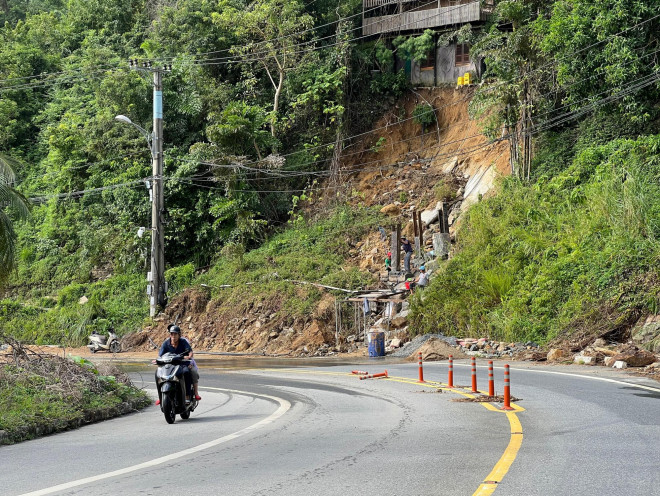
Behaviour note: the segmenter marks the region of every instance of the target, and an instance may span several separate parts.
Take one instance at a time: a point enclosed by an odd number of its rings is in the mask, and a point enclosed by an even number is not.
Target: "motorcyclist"
[[[190,366],[184,367],[184,376],[186,383],[186,391],[188,399],[191,394],[191,385],[193,386],[195,398],[198,402],[201,398],[198,393],[198,383],[199,375],[198,370],[193,358],[194,354],[190,342],[185,338],[181,338],[181,329],[175,324],[171,324],[167,327],[171,336],[162,343],[159,353],[159,357],[166,353],[183,354],[185,359],[191,361]]]

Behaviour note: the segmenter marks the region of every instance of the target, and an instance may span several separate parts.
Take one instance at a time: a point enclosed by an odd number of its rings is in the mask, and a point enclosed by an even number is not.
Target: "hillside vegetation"
[[[658,263],[660,259],[660,197],[659,136],[615,141],[581,150],[569,166],[552,177],[540,176],[532,188],[513,178],[503,180],[496,196],[482,202],[470,209],[459,232],[455,256],[442,267],[431,286],[413,308],[415,325],[419,332],[440,332],[462,336],[488,335],[502,340],[546,342],[557,337],[569,338],[571,333],[605,334],[609,331],[627,329],[643,314],[657,313],[660,294]]]
[[[384,219],[378,207],[396,200],[402,209],[443,196],[457,198],[459,181],[423,173],[418,158],[428,159],[430,171],[442,161],[496,163],[498,157],[512,156],[507,175],[451,226],[455,241],[450,260],[440,263],[429,288],[413,298],[411,331],[546,342],[577,333],[611,334],[621,339],[641,316],[658,311],[660,204],[658,150],[658,43],[660,0],[501,0],[486,25],[377,40],[360,36],[362,2],[318,0],[180,0],[176,2],[141,0],[17,0],[0,14],[0,152],[21,161],[16,188],[33,202],[30,221],[15,224],[18,268],[8,282],[0,308],[0,328],[25,342],[80,344],[91,331],[115,327],[122,335],[162,323],[149,321],[145,289],[151,239],[136,237],[137,228],[151,225],[148,181],[152,175],[149,149],[138,131],[113,119],[119,113],[150,130],[152,85],[149,73],[128,69],[129,57],[173,67],[164,77],[166,263],[171,302],[166,315],[173,318],[192,288],[203,292],[208,332],[196,329],[198,342],[217,349],[246,345],[243,341],[209,335],[241,331],[242,319],[260,308],[279,330],[291,326],[301,334],[321,314],[322,289],[307,282],[353,290],[378,285],[375,266],[368,272],[356,257]],[[470,44],[471,57],[484,59],[486,70],[475,87],[458,98],[430,105],[394,66],[395,57],[425,60],[435,39],[440,46],[453,41]],[[454,122],[455,106],[468,101],[471,122]],[[325,312],[314,326],[331,328],[333,317]],[[476,146],[456,130],[470,127]],[[374,186],[388,182],[388,195]]]

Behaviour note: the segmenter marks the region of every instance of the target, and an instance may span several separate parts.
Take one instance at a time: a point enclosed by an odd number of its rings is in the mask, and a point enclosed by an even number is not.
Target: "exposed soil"
[[[435,88],[419,90],[404,97],[375,124],[375,131],[345,150],[341,168],[341,181],[349,192],[360,192],[356,195],[347,195],[349,202],[388,206],[392,220],[403,222],[403,233],[412,234],[411,210],[434,207],[438,200],[433,188],[441,183],[452,205],[456,207],[453,219],[459,216],[461,204],[467,204],[490,189],[496,176],[508,173],[508,145],[504,142],[488,145],[476,122],[469,119],[467,109],[472,89]],[[334,298],[330,294],[323,298],[312,315],[292,321],[280,312],[283,302],[277,298],[251,305],[233,306],[225,305],[220,299],[211,301],[208,294],[202,290],[189,289],[173,298],[165,313],[156,319],[156,324],[124,338],[122,342],[123,349],[135,352],[148,352],[157,348],[167,336],[167,324],[176,320],[195,349],[199,350],[278,355],[307,356],[315,354],[359,353],[359,347],[335,339]],[[376,231],[357,241],[346,263],[376,276],[383,267],[387,246]],[[430,102],[436,110],[437,124],[423,131],[411,117],[415,105]],[[478,178],[469,192],[464,190],[469,177]],[[438,359],[448,353],[437,353]]]
[[[348,203],[381,206],[394,224],[401,222],[404,234],[412,235],[411,211],[434,208],[439,199],[450,204],[450,236],[452,240],[464,209],[481,196],[490,194],[497,177],[509,173],[508,143],[503,141],[489,145],[475,121],[469,119],[467,110],[472,89],[437,88],[419,90],[406,95],[374,125],[374,132],[344,150],[340,181],[345,188]],[[341,335],[338,343],[335,334],[334,296],[326,293],[312,314],[291,320],[282,310],[284,302],[281,296],[275,295],[257,302],[248,302],[232,305],[219,298],[212,301],[205,290],[189,289],[174,297],[164,313],[155,319],[155,324],[122,339],[123,350],[134,356],[152,357],[155,351],[167,337],[167,324],[176,321],[196,350],[272,356],[310,356],[319,355],[366,356],[367,350],[363,343],[349,342]],[[629,315],[624,319],[610,309],[598,309],[595,320],[575,322],[572,330],[548,347],[564,350],[565,356],[555,363],[572,363],[574,354],[586,351],[601,365],[606,357],[601,346],[592,347],[598,337],[609,342],[627,342],[638,315]],[[383,269],[388,245],[375,230],[357,241],[346,262],[346,267],[354,266],[373,275],[375,281]],[[407,359],[416,361],[420,350],[424,361],[467,358],[460,350],[439,339],[429,339]],[[431,103],[436,110],[437,125],[424,130],[411,117],[416,104]],[[548,350],[530,350],[511,358],[521,360],[546,361]],[[660,380],[660,368],[636,367],[636,372]],[[405,327],[395,335],[403,344],[410,339]],[[307,211],[309,216],[322,215],[320,211]],[[623,352],[625,347],[619,344],[616,351]],[[603,319],[601,315],[611,315],[611,319]],[[79,354],[89,354],[84,347]]]

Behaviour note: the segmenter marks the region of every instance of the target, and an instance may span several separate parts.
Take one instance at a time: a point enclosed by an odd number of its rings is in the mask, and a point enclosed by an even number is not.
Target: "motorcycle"
[[[99,334],[94,331],[89,337],[89,344],[87,345],[91,352],[91,353],[95,353],[100,350],[106,350],[115,353],[119,353],[121,350],[121,344],[118,337],[112,328],[110,329],[107,336]]]
[[[167,423],[173,424],[178,413],[183,420],[188,419],[199,403],[192,394],[190,402],[186,400],[185,367],[190,365],[191,361],[183,359],[183,354],[166,353],[152,362],[159,366],[155,373],[159,402],[161,410],[164,414]]]

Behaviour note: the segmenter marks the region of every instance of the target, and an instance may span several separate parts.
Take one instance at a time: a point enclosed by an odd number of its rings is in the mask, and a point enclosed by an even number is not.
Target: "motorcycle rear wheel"
[[[174,424],[176,415],[175,410],[175,405],[173,400],[171,396],[167,393],[162,395],[161,404],[162,409],[165,417],[166,422],[169,424]]]
[[[110,345],[110,351],[113,353],[119,353],[121,350],[121,345],[119,342],[115,341]]]

